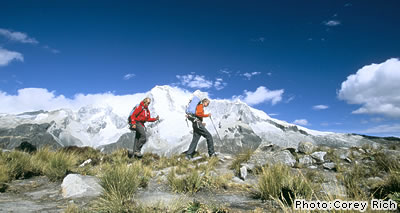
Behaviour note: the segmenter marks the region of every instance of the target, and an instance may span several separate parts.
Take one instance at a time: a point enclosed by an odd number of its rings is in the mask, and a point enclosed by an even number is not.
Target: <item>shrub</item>
[[[340,178],[344,184],[346,188],[347,195],[351,198],[360,199],[366,199],[368,198],[368,194],[366,190],[366,178],[369,176],[368,171],[365,167],[355,164],[349,171],[344,173],[343,175],[339,176],[339,180]]]

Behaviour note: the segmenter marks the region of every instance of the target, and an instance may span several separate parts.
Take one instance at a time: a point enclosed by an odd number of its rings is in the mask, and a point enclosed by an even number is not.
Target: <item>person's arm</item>
[[[146,121],[151,122],[153,122],[159,120],[159,116],[158,116],[155,118],[151,118],[150,113],[150,111],[148,111],[149,115],[149,119]]]
[[[209,117],[210,114],[204,114],[204,109],[203,104],[199,104],[196,108],[196,116],[199,117]]]

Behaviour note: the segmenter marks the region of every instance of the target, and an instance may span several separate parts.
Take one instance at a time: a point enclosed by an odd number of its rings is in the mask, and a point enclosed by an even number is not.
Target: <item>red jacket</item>
[[[150,113],[150,112],[147,106],[144,106],[143,100],[138,107],[135,110],[132,114],[131,116],[132,124],[134,120],[135,121],[141,123],[143,127],[143,124],[148,121],[149,122],[153,122],[157,120],[156,118],[151,118]]]

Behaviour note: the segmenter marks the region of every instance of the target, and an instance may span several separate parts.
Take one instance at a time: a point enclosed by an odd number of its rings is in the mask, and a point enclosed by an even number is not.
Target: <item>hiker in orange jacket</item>
[[[204,107],[208,107],[210,100],[206,98],[205,98],[197,105],[195,114],[196,118],[193,122],[192,124],[193,130],[193,138],[188,150],[186,152],[186,158],[189,159],[193,158],[193,155],[196,149],[199,140],[201,136],[205,137],[207,141],[208,153],[210,157],[215,156],[214,148],[213,139],[211,135],[207,129],[205,127],[205,123],[202,122],[204,117],[208,117],[211,116],[211,112],[210,114],[204,114]]]
[[[155,118],[151,118],[150,113],[148,107],[151,102],[151,98],[145,98],[140,104],[134,111],[131,116],[132,123],[132,128],[136,130],[135,140],[134,142],[133,151],[133,155],[138,158],[142,157],[141,150],[141,149],[146,142],[147,138],[146,137],[144,122],[153,122],[159,120],[159,115]]]

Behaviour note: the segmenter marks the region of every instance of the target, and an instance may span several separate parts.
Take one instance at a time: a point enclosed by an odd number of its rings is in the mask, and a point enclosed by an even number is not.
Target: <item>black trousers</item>
[[[141,149],[146,142],[146,135],[144,126],[138,122],[136,124],[136,132],[134,144],[133,148],[133,152],[141,152]]]
[[[188,150],[186,153],[186,155],[194,156],[193,155],[197,147],[199,140],[201,136],[205,137],[207,142],[208,154],[210,155],[214,154],[214,148],[213,139],[211,135],[207,129],[202,124],[200,121],[196,121],[198,122],[193,122],[193,126],[192,124],[193,130],[193,138]]]

